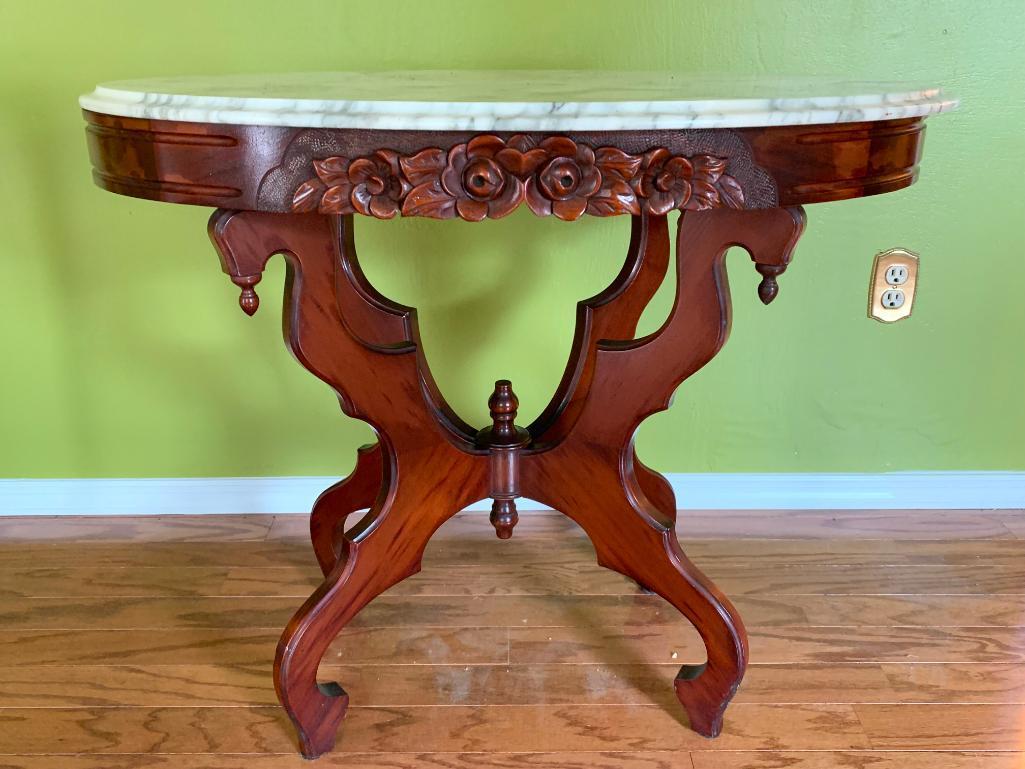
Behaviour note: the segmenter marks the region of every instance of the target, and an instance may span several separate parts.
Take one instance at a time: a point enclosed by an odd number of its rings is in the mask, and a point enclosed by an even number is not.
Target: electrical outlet
[[[911,316],[916,289],[920,256],[908,250],[897,248],[877,254],[874,260],[869,295],[868,316],[887,324]]]
[[[893,286],[902,285],[907,282],[909,275],[909,270],[906,264],[898,263],[888,267],[885,273],[885,280],[887,284]]]
[[[883,292],[881,299],[881,303],[884,308],[892,310],[898,309],[903,306],[905,300],[905,296],[903,291],[896,289],[891,289]]]

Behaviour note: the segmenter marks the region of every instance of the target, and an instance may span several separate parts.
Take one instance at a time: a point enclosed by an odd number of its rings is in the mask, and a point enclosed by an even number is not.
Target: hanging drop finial
[[[778,296],[779,289],[776,277],[785,271],[787,265],[768,265],[757,263],[755,265],[756,269],[763,277],[758,287],[758,295],[763,304],[768,305]]]
[[[259,297],[253,287],[260,281],[261,275],[249,276],[236,277],[232,276],[231,280],[237,286],[242,289],[239,298],[239,304],[242,310],[249,316],[253,316],[259,307]]]

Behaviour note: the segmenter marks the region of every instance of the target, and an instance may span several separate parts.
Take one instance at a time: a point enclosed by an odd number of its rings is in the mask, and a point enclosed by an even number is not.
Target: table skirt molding
[[[963,509],[1025,509],[1025,471],[938,471],[930,472],[858,473],[665,473],[682,510],[762,510]],[[0,479],[0,515],[25,516],[222,514],[280,514],[308,512],[319,494],[339,478],[327,476],[267,477],[44,479]],[[524,499],[520,506],[527,512],[549,510],[541,504]],[[489,499],[469,505],[468,512],[489,512]]]

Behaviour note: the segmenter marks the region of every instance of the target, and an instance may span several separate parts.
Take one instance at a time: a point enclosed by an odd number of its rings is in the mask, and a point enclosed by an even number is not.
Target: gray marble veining
[[[563,71],[414,71],[406,72],[352,72],[165,78],[102,84],[79,100],[83,109],[111,115],[192,122],[304,127],[418,130],[523,131],[682,129],[837,123],[917,117],[951,110],[958,104],[939,89],[890,83],[783,77],[750,78],[669,73]]]

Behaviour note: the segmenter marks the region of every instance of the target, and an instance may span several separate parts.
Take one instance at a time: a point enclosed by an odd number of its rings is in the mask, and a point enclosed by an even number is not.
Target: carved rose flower
[[[480,221],[487,217],[499,218],[508,214],[521,203],[524,193],[523,182],[503,167],[495,156],[505,148],[505,143],[496,136],[479,136],[464,144],[457,145],[449,151],[446,165],[440,176],[442,188],[456,201],[455,205],[460,218],[471,221]]]
[[[552,214],[561,219],[570,221],[579,218],[587,208],[589,198],[597,192],[602,182],[602,175],[595,162],[595,153],[591,148],[564,137],[552,137],[543,141],[539,146],[550,159],[526,183],[526,197],[528,205],[535,214],[541,216]]]
[[[642,171],[637,180],[638,195],[645,200],[646,210],[657,215],[664,214],[673,209],[686,207],[691,198],[692,188],[693,166],[687,158],[680,156],[673,156],[663,147],[645,153],[642,163]]]
[[[379,150],[370,156],[353,160],[348,168],[348,179],[352,186],[350,197],[353,208],[359,213],[385,219],[394,217],[399,211],[403,200],[412,187],[404,176],[400,167],[398,153],[390,150]]]

